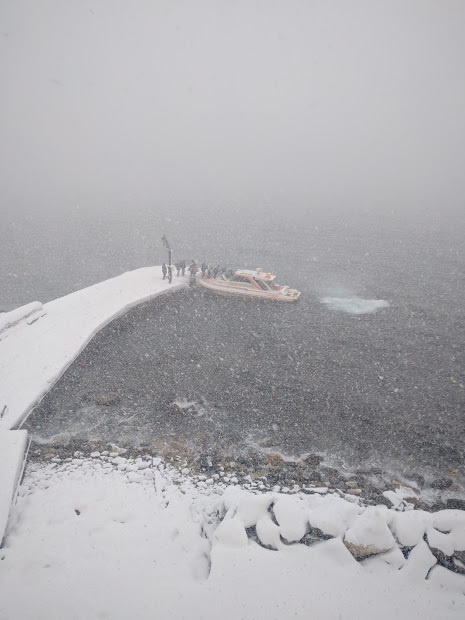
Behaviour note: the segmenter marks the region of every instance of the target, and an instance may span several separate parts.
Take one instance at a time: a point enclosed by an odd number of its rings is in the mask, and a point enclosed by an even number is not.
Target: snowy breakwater
[[[194,616],[208,619],[245,617],[256,620],[287,617],[338,618],[343,610],[345,619],[371,620],[375,612],[384,617],[463,618],[465,607],[464,543],[465,511],[447,510],[430,513],[399,503],[397,509],[364,505],[358,496],[341,497],[337,492],[317,487],[296,492],[261,489],[264,479],[237,484],[242,474],[226,467],[216,473],[199,473],[182,460],[167,461],[149,454],[130,455],[124,450],[113,446],[108,450],[51,457],[50,461],[29,460],[17,502],[13,507],[4,547],[0,551],[0,617],[25,620],[41,617],[69,617],[70,608],[77,620],[106,616],[116,619],[158,617],[183,618]]]
[[[298,494],[291,496],[275,493],[257,495],[230,486],[223,495],[222,502],[224,518],[215,532],[215,538],[235,546],[244,546],[248,537],[269,549],[279,550],[292,543],[311,544],[325,539],[339,538],[355,559],[362,560],[373,556],[398,570],[413,571],[421,578],[426,578],[431,568],[438,563],[453,572],[465,575],[465,512],[460,510],[445,510],[434,513],[413,510],[401,512],[382,506],[363,507],[332,494]]]
[[[203,536],[207,539],[209,551],[217,544],[238,548],[246,547],[252,541],[269,550],[284,551],[289,545],[300,544],[308,547],[331,539],[350,570],[349,556],[368,569],[381,566],[387,572],[397,572],[406,578],[423,579],[430,578],[432,569],[441,567],[435,578],[440,578],[442,583],[447,583],[449,572],[453,574],[452,582],[460,585],[465,595],[465,510],[442,510],[435,512],[414,509],[412,504],[399,501],[395,507],[363,505],[358,497],[348,495],[341,497],[340,493],[323,488],[305,488],[293,493],[264,490],[264,486],[250,480],[247,488],[239,485],[237,477],[226,475],[228,471],[223,470],[209,477],[191,471],[187,462],[178,462],[176,467],[159,458],[146,455],[128,458],[125,450],[115,448],[114,451],[96,451],[87,456],[78,451],[70,458],[54,457],[50,462],[30,463],[20,493],[24,496],[52,486],[59,480],[101,475],[110,477],[119,476],[128,484],[140,484],[149,489],[153,489],[161,501],[168,504],[174,487],[189,498],[195,509]],[[79,501],[75,508],[76,515],[84,514],[93,507]]]

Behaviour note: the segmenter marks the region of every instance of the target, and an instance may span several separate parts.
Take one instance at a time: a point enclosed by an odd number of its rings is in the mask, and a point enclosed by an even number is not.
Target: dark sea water
[[[94,219],[77,213],[67,220],[17,221],[12,217],[2,229],[1,310],[7,310],[36,299],[44,302],[133,268],[164,261],[160,238],[165,231],[175,249],[175,258],[195,259],[235,267],[260,267],[278,273],[278,280],[303,291],[297,304],[277,304],[219,297],[200,289],[173,294],[140,306],[102,330],[39,405],[26,424],[36,438],[48,440],[61,434],[124,443],[145,444],[167,435],[220,448],[233,445],[270,446],[291,457],[316,452],[352,465],[375,464],[401,471],[462,471],[465,453],[465,260],[464,256],[465,222],[462,216],[379,214],[302,213],[291,209],[285,214],[270,210],[247,214],[233,210],[211,210],[201,213],[140,214],[136,217]],[[106,393],[118,394],[118,403],[110,407],[97,404],[92,396]],[[369,310],[371,300],[388,302],[374,312],[354,314],[354,309]],[[186,414],[174,413],[173,403],[186,407]],[[336,305],[321,302],[327,298],[343,300]]]

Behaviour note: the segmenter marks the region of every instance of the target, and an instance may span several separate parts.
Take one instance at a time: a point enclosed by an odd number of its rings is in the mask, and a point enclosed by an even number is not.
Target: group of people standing
[[[220,278],[222,274],[227,272],[227,269],[219,266],[220,265],[213,266],[204,262],[201,266],[202,277],[206,277],[215,279],[219,274]]]
[[[163,280],[167,278],[171,284],[173,267],[176,269],[177,277],[180,275],[185,276],[186,268],[189,272],[191,284],[194,284],[196,275],[199,270],[194,259],[191,263],[188,268],[186,260],[182,260],[175,263],[174,266],[163,263],[162,268]],[[203,278],[207,277],[215,279],[219,274],[220,278],[224,274],[228,277],[235,273],[231,270],[218,265],[214,266],[203,262],[200,268],[201,273]]]
[[[185,272],[187,267],[187,263],[186,260],[182,260],[175,263],[175,265],[166,265],[166,263],[163,263],[162,268],[163,280],[167,278],[167,277],[171,280],[170,276],[172,276],[173,266],[177,272],[177,276],[179,277],[181,271],[181,276],[185,276]],[[194,259],[188,269],[191,274],[196,275],[197,269]]]

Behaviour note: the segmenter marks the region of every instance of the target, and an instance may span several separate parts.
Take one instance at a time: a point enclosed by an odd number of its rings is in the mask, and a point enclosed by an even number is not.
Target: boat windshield
[[[247,278],[239,275],[235,275],[228,279],[233,282],[240,282],[250,284],[250,280]]]
[[[259,279],[255,278],[254,277],[254,281],[265,291],[269,291],[270,289],[270,287],[263,281]]]

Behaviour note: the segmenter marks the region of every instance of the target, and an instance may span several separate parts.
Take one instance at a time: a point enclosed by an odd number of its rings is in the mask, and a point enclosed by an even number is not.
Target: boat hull
[[[247,297],[277,301],[293,302],[298,300],[300,296],[300,292],[293,289],[288,289],[284,292],[280,291],[265,291],[257,289],[245,287],[239,284],[224,280],[217,280],[209,278],[204,278],[200,277],[196,282],[204,288],[220,295],[240,297]]]

